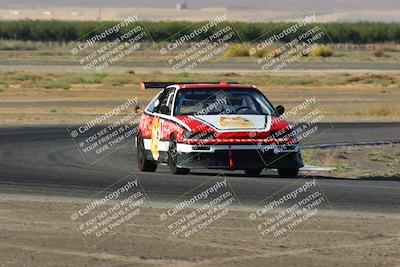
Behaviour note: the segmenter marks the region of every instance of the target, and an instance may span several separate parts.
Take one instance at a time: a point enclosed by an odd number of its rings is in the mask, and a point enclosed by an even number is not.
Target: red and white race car
[[[150,82],[141,84],[142,90],[153,89],[163,89],[151,101],[144,110],[139,125],[135,142],[137,149],[138,166],[141,171],[154,172],[159,164],[168,164],[172,174],[188,174],[191,168],[198,168],[236,170],[243,170],[247,175],[254,176],[259,175],[263,169],[268,168],[278,169],[280,177],[293,177],[297,176],[299,168],[303,166],[296,133],[289,123],[280,117],[285,109],[281,106],[274,107],[264,95],[254,86],[243,85],[223,82],[217,83],[179,83]]]

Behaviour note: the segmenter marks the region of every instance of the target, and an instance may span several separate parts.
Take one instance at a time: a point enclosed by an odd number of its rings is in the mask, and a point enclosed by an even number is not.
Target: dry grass
[[[376,49],[381,50],[384,52],[400,52],[400,44],[392,43],[385,43],[383,44],[378,44],[376,45]]]
[[[400,152],[400,145],[395,144],[393,145],[367,146],[353,147],[344,147],[329,149],[307,149],[302,152],[303,157],[306,164],[321,166],[326,166],[337,168],[327,175],[330,176],[348,178],[356,178],[369,179],[373,177],[376,177],[384,179],[396,179],[400,180],[400,162],[399,158]]]
[[[246,84],[255,84],[275,105],[283,104],[288,110],[303,102],[308,98],[315,97],[317,101],[317,106],[325,115],[324,121],[400,121],[400,108],[397,101],[400,97],[400,90],[399,75],[391,74],[334,74],[312,75],[281,74],[275,75],[262,73],[258,74],[222,73],[211,74],[191,73],[179,75],[156,72],[145,74],[141,74],[131,71],[123,73],[86,74],[76,73],[54,73],[10,72],[0,72],[0,124],[69,124],[77,122],[84,122],[94,114],[105,111],[104,107],[113,101],[131,98],[137,96],[141,106],[145,106],[157,90],[140,91],[139,86],[140,82],[152,80],[167,81],[234,81]],[[57,112],[50,112],[53,108]]]
[[[382,117],[391,116],[399,116],[400,114],[400,106],[399,108],[381,107],[377,107],[375,108],[371,108],[367,114],[365,115]]]
[[[399,79],[398,75],[390,74],[371,74],[353,75],[347,76],[346,81],[349,83],[374,84],[381,85],[386,86],[390,84],[398,84]]]
[[[386,43],[382,44],[364,44],[360,45],[352,44],[332,44],[328,46],[320,44],[310,57],[305,51],[295,51],[292,55],[301,53],[305,56],[298,59],[301,61],[342,61],[395,62],[400,59],[400,45],[392,43]],[[83,55],[76,57],[72,56],[70,50],[78,44],[72,42],[68,43],[45,42],[3,41],[0,40],[0,60],[25,61],[68,61],[77,62]],[[140,53],[133,53],[124,57],[123,61],[127,62],[144,61],[165,61],[165,57],[160,54],[159,50],[167,44],[163,43],[144,43],[139,49]],[[237,44],[231,44],[231,47],[223,54],[216,56],[215,59],[222,60],[231,60],[231,58],[237,58],[242,60],[255,61],[250,56],[248,52],[249,48],[254,47],[254,44],[244,42]],[[257,49],[253,57],[260,58],[269,55],[272,57],[277,57],[281,55],[277,49],[281,44],[277,43],[271,45],[264,49],[260,50]],[[181,52],[191,46],[190,42],[176,50]],[[96,45],[91,48],[94,49],[101,47]],[[93,50],[87,50],[86,55]],[[376,55],[373,54],[378,51]]]

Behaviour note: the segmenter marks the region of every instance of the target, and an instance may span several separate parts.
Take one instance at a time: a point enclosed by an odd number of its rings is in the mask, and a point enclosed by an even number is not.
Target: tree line
[[[112,27],[119,23],[118,21],[66,21],[52,20],[48,21],[38,20],[22,20],[18,21],[0,21],[0,39],[11,40],[36,41],[53,41],[60,42],[83,41]],[[362,22],[341,22],[339,23],[328,23],[308,24],[299,28],[297,32],[285,35],[281,40],[287,42],[300,34],[305,33],[316,26],[320,26],[326,36],[318,42],[325,43],[351,43],[358,44],[392,42],[400,42],[400,23]],[[139,25],[143,27],[148,35],[148,40],[156,42],[171,42],[176,40],[184,34],[190,34],[195,29],[200,28],[208,22],[167,21],[139,21],[122,28],[117,32],[107,35],[103,40],[112,40],[130,31]],[[237,35],[231,40],[237,42],[252,42],[278,34],[294,25],[294,23],[240,22],[223,22],[214,27],[209,28],[207,32],[196,35],[192,40],[199,41],[210,35],[210,33],[215,33],[227,26],[231,26]]]

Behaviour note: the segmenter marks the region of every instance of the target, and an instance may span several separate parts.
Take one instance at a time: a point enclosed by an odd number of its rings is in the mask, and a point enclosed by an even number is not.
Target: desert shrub
[[[383,52],[387,50],[385,50],[382,48],[377,48],[379,49],[375,49],[373,53],[374,56],[377,57],[391,57]]]
[[[385,54],[384,53],[382,49],[376,49],[373,54],[374,54],[375,57],[381,57]]]
[[[325,45],[318,45],[318,47],[317,47],[311,51],[310,55],[312,56],[319,57],[329,57],[333,55],[333,49]]]
[[[42,84],[41,86],[46,89],[66,89],[64,90],[70,89],[71,86],[69,82],[65,80],[61,79],[57,79],[52,81],[51,82]]]
[[[90,74],[71,75],[68,78],[69,82],[72,84],[98,84],[102,83],[106,76],[104,73],[88,73]]]
[[[250,56],[249,53],[250,46],[247,44],[235,44],[231,46],[230,46],[224,55],[227,57],[248,57]]]

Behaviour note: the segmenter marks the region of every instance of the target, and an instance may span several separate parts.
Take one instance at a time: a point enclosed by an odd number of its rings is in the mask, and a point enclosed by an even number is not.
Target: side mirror
[[[134,112],[134,113],[138,115],[143,113],[143,111],[141,107],[137,105],[136,107],[135,105]]]
[[[281,115],[284,114],[285,109],[282,105],[278,105],[277,107],[276,105],[276,110],[280,116]]]
[[[170,114],[170,110],[168,106],[162,106],[160,109],[160,113],[163,114]]]

